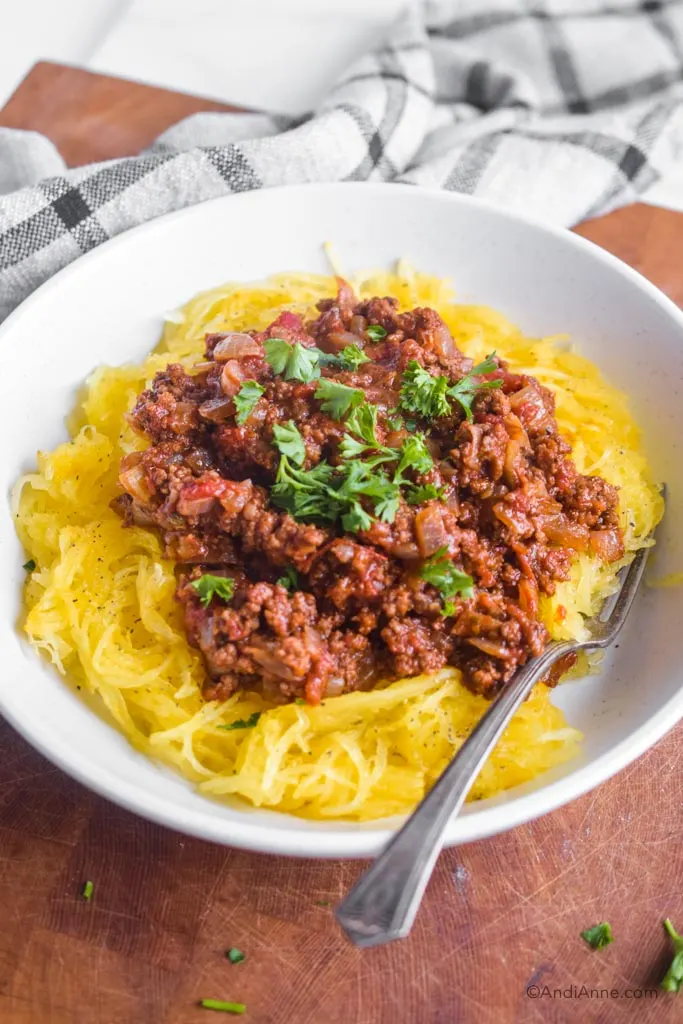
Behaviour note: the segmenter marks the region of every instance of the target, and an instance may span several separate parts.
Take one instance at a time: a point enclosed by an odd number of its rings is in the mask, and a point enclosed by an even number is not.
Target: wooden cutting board
[[[670,958],[661,920],[669,914],[683,931],[683,726],[620,775],[569,806],[510,833],[442,854],[411,937],[389,947],[360,952],[346,943],[333,922],[332,908],[363,868],[362,863],[283,859],[231,850],[186,837],[138,819],[90,793],[34,752],[7,724],[0,722],[0,1020],[5,1024],[203,1024],[225,1019],[195,1006],[206,997],[246,1002],[245,1020],[254,1024],[487,1024],[637,1021],[665,1024],[683,1020],[683,998],[664,994],[656,988]],[[0,115],[0,124],[47,133],[71,165],[135,153],[171,123],[198,110],[228,110],[220,104],[52,64],[37,64]],[[580,233],[617,254],[683,304],[683,215],[637,204],[579,227]],[[591,952],[578,933],[605,918],[612,923],[616,942],[604,951]],[[232,966],[223,952],[234,945],[246,953],[246,961]],[[85,879],[95,882],[90,903],[78,897]]]

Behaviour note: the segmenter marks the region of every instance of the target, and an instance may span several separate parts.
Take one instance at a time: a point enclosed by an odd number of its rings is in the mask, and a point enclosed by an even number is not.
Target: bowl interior
[[[644,434],[647,453],[657,477],[669,484],[669,505],[651,575],[683,570],[683,536],[674,528],[683,512],[683,460],[679,446],[683,431],[683,320],[674,306],[644,280],[601,250],[566,232],[550,231],[465,198],[398,186],[348,184],[277,189],[216,200],[143,226],[94,251],[52,279],[13,315],[0,331],[0,483],[6,496],[17,476],[33,465],[37,448],[50,448],[66,437],[64,417],[73,404],[78,386],[96,365],[138,360],[157,343],[163,315],[200,291],[230,279],[257,279],[288,268],[328,272],[321,244],[330,240],[348,270],[383,266],[404,255],[421,270],[451,278],[459,300],[490,304],[518,323],[527,334],[569,333],[577,347],[599,365],[609,380],[627,392]],[[29,650],[16,631],[24,559],[14,531],[7,499],[0,506],[0,635],[5,664],[0,683],[0,711],[40,750],[86,784],[154,820],[222,842],[268,851],[324,856],[363,856],[378,851],[392,824],[308,823],[285,815],[216,803],[197,795],[187,783],[139,755]],[[585,736],[582,756],[528,785],[467,808],[450,826],[449,843],[483,837],[545,812],[589,789],[641,753],[683,715],[679,656],[683,590],[644,589],[618,646],[605,660],[600,675],[559,687],[554,698]]]

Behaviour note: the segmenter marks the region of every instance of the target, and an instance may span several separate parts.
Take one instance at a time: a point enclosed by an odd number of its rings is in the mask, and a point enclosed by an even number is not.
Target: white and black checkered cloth
[[[558,225],[569,225],[632,200],[670,168],[683,152],[683,0],[435,0],[413,5],[399,21],[385,46],[357,61],[314,114],[298,120],[262,115],[198,114],[172,128],[141,156],[68,170],[52,143],[39,135],[0,128],[0,319],[55,271],[112,236],[158,215],[228,193],[288,183],[357,180],[401,181],[469,193]]]

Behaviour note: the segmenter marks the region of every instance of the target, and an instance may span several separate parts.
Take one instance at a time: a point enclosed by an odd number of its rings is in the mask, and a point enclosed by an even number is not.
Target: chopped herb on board
[[[601,922],[595,926],[581,932],[581,935],[588,945],[595,950],[603,948],[613,942],[613,937],[611,927],[608,922]]]
[[[236,964],[245,961],[245,954],[238,949],[234,947],[229,949],[226,953],[226,957],[232,964]]]
[[[81,894],[84,900],[89,901],[91,900],[94,890],[94,883],[88,879],[84,884]]]
[[[664,922],[664,926],[673,943],[674,951],[674,956],[670,966],[665,975],[661,983],[661,987],[666,991],[676,993],[680,991],[683,986],[683,936],[677,933],[670,919],[668,917]]]
[[[201,999],[198,1005],[203,1008],[238,1015],[243,1015],[246,1011],[246,1005],[243,1003],[231,1002],[212,999]]]

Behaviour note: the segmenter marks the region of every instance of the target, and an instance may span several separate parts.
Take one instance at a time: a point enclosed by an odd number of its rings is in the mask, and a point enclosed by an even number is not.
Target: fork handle
[[[529,660],[495,699],[431,790],[369,869],[360,879],[336,910],[336,918],[352,942],[361,947],[380,945],[408,935],[442,846],[445,830],[452,816],[459,811],[475,778],[515,712],[538,680],[544,676],[555,661],[577,645],[569,641],[550,643],[542,654]]]

